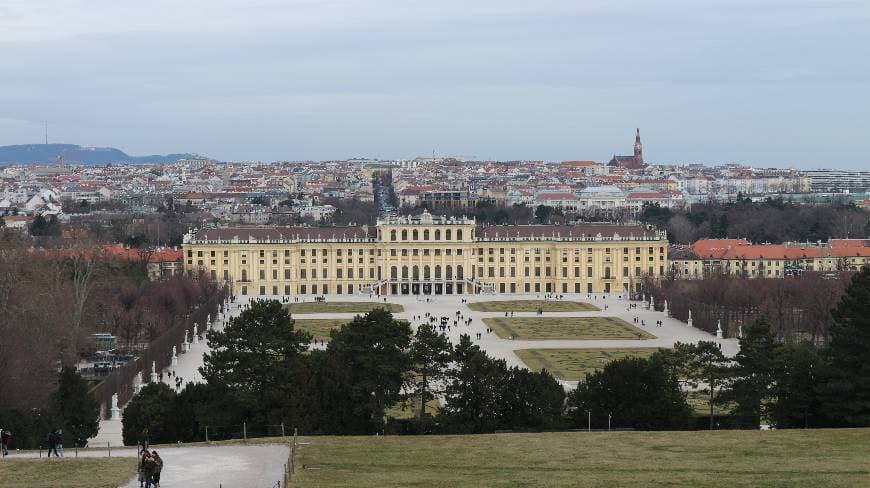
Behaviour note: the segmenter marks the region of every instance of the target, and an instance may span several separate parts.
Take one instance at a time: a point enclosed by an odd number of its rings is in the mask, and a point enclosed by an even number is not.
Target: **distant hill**
[[[190,153],[161,155],[131,156],[118,149],[109,147],[84,147],[72,144],[29,144],[25,145],[14,145],[0,146],[0,164],[7,163],[55,163],[61,154],[65,163],[92,164],[173,162],[180,159],[193,158],[198,156]]]

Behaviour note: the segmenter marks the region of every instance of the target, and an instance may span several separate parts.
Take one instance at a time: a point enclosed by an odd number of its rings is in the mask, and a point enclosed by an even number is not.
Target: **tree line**
[[[220,331],[209,331],[210,352],[201,371],[206,384],[189,384],[179,393],[162,384],[150,385],[131,401],[124,413],[124,442],[135,442],[142,429],[148,426],[153,442],[201,441],[210,425],[213,439],[240,434],[241,426],[292,426],[307,434],[376,434],[473,433],[562,429],[639,429],[756,428],[765,423],[777,428],[870,426],[870,305],[870,268],[856,274],[833,313],[829,343],[821,349],[808,342],[779,342],[763,318],[744,326],[738,355],[728,359],[718,343],[677,344],[671,349],[660,349],[648,358],[631,357],[610,362],[601,370],[589,374],[570,393],[547,371],[533,372],[491,357],[464,334],[454,347],[445,336],[424,325],[412,334],[409,325],[380,308],[358,317],[334,332],[325,348],[309,349],[310,335],[294,328],[294,322],[284,306],[275,301],[257,301]],[[414,419],[389,418],[389,408],[408,399],[417,405]],[[699,416],[689,402],[689,393],[700,396],[709,411]],[[433,398],[443,403],[434,411],[425,408]]]
[[[160,282],[146,281],[145,263],[117,260],[95,248],[85,247],[35,248],[32,240],[18,232],[0,230],[0,373],[0,427],[12,430],[18,447],[39,445],[49,424],[68,432],[74,431],[66,421],[58,423],[57,417],[69,408],[57,411],[53,406],[66,371],[74,372],[80,360],[90,357],[99,347],[90,336],[95,333],[110,333],[117,337],[116,355],[140,357],[157,353],[153,346],[169,332],[181,333],[195,321],[203,323],[208,313],[214,315],[223,296],[223,290],[208,280],[193,276],[176,276]],[[104,380],[86,382],[87,396],[97,404],[92,420],[98,420],[101,404],[107,407],[110,396],[131,378],[118,380],[115,372]]]
[[[780,243],[790,241],[815,242],[826,241],[830,238],[866,238],[870,233],[870,212],[860,208],[851,203],[803,204],[786,201],[781,198],[768,198],[761,202],[754,202],[747,198],[740,197],[736,201],[723,203],[714,202],[693,204],[682,209],[671,209],[653,205],[644,208],[642,220],[659,228],[667,230],[671,243],[687,244],[703,238],[745,238],[754,243]]]
[[[657,309],[662,310],[666,300],[672,316],[683,321],[688,321],[690,310],[694,326],[714,335],[720,323],[726,337],[736,337],[741,329],[762,318],[770,325],[771,331],[777,341],[791,343],[806,341],[817,344],[829,342],[833,319],[832,310],[841,298],[849,282],[850,273],[845,273],[836,279],[831,279],[820,273],[806,272],[801,275],[787,278],[751,278],[733,275],[713,275],[701,280],[683,280],[679,279],[645,280],[643,284],[644,292],[653,299]]]

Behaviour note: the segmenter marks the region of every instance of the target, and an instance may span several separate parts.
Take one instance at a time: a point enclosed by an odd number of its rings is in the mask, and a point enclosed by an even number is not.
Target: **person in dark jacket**
[[[157,465],[151,454],[147,452],[143,455],[142,466],[142,473],[144,480],[145,484],[145,488],[152,488],[153,484],[153,478],[155,470]]]
[[[46,441],[48,445],[48,458],[50,458],[53,451],[56,457],[60,457],[59,456],[57,449],[58,440],[56,431],[51,431],[47,436]]]
[[[7,456],[9,447],[11,442],[11,432],[4,429],[0,429],[0,445],[2,445],[3,456]]]
[[[160,486],[160,478],[163,467],[163,462],[162,458],[158,454],[156,450],[152,452],[152,458],[156,464],[152,478],[153,478],[154,487],[159,488]]]

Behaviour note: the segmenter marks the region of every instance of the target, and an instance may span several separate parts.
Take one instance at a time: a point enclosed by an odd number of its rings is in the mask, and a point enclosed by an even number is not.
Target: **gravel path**
[[[161,486],[167,488],[179,487],[190,488],[273,488],[279,480],[283,483],[284,466],[287,461],[289,452],[287,446],[276,444],[272,445],[246,445],[168,448],[157,449],[164,462],[164,468],[161,475]],[[123,488],[139,488],[139,483],[135,475]]]

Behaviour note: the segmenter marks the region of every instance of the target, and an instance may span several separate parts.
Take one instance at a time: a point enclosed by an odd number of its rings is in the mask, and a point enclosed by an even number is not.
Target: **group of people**
[[[160,483],[161,473],[164,465],[163,460],[158,454],[156,450],[150,451],[143,449],[139,461],[138,471],[139,475],[140,487],[147,488],[160,488]]]
[[[64,449],[63,451],[62,429],[56,429],[56,430],[49,432],[46,437],[48,456],[50,458],[52,453],[54,453],[55,457],[63,457]]]

